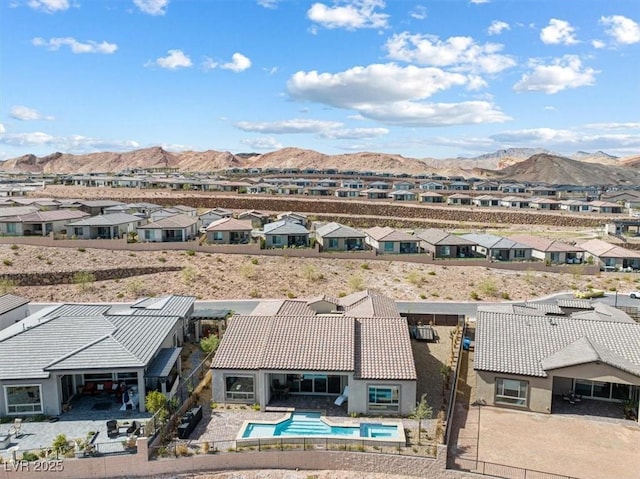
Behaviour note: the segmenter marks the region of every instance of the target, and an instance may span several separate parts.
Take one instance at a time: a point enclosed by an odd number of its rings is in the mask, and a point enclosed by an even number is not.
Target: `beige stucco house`
[[[287,300],[260,304],[251,315],[236,315],[228,320],[228,327],[212,363],[213,402],[259,404],[263,410],[284,387],[287,395],[329,396],[333,401],[348,388],[347,409],[348,413],[406,415],[414,411],[416,400],[416,373],[406,320],[399,315],[392,300],[368,291],[364,291],[339,299],[324,296],[307,300]]]
[[[518,314],[486,310],[478,311],[476,330],[474,366],[477,377],[477,397],[479,402],[496,406],[503,406],[544,413],[554,413],[554,403],[577,393],[583,400],[623,403],[628,401],[634,409],[637,418],[640,396],[640,325],[623,312],[605,304],[595,303],[592,310],[575,312],[568,315],[528,314],[523,311]]]

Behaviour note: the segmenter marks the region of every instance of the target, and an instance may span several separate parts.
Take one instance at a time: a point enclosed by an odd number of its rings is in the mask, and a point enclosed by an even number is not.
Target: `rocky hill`
[[[344,170],[403,172],[411,174],[423,173],[512,179],[518,181],[532,181],[554,183],[592,184],[596,183],[617,184],[639,184],[640,157],[636,156],[621,159],[599,152],[592,154],[581,152],[575,154],[579,161],[552,154],[543,149],[517,148],[502,150],[474,158],[436,159],[431,158],[415,159],[392,154],[368,152],[334,155],[327,155],[316,151],[296,148],[286,148],[265,154],[247,153],[233,154],[229,152],[212,150],[202,151],[169,152],[159,146],[122,153],[106,152],[79,155],[56,153],[42,157],[27,155],[0,163],[0,170],[12,172],[61,173],[118,172],[128,169],[137,168],[169,167],[191,172],[211,172],[235,167],[320,168],[334,168]]]
[[[495,173],[495,177],[505,180],[510,180],[522,182],[539,182],[551,184],[571,184],[586,185],[597,184],[636,185],[640,184],[640,170],[628,167],[602,165],[591,163],[587,164],[583,162],[559,156],[546,154],[537,154],[524,161],[506,168]]]

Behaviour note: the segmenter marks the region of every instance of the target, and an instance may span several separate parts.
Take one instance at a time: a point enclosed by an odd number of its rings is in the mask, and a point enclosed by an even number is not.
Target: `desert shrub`
[[[240,268],[240,274],[246,279],[250,279],[254,278],[256,273],[256,269],[253,264],[242,264]]]
[[[79,286],[82,291],[89,289],[91,284],[95,282],[96,278],[94,274],[88,271],[79,271],[74,274],[72,279],[73,283]]]
[[[198,272],[192,267],[189,266],[184,268],[181,271],[181,278],[183,282],[185,285],[189,285],[193,283],[199,276]]]
[[[430,271],[426,274],[434,276],[436,275],[436,272],[434,271]]]
[[[11,250],[15,250],[19,249],[19,246],[15,244],[12,244],[10,247]]]
[[[4,279],[0,279],[0,295],[3,295],[12,293],[16,286],[16,285],[15,281],[5,278]]]
[[[364,270],[368,270],[370,269],[370,265],[367,263],[362,263],[360,266],[360,268]]]
[[[505,291],[505,292],[502,293],[502,299],[507,300],[511,299],[510,298],[510,297],[509,293]]]
[[[257,265],[259,262],[257,258],[253,258],[252,257],[251,262],[253,265]]]
[[[254,289],[250,291],[249,296],[252,298],[259,298],[261,297],[261,293],[256,289]]]
[[[144,282],[137,278],[135,278],[128,282],[126,287],[128,292],[133,296],[137,297],[143,295],[145,288]]]
[[[302,269],[303,277],[308,281],[315,282],[324,279],[324,276],[318,271],[314,265],[310,264],[305,264]]]
[[[427,298],[426,294],[422,293],[419,295],[420,299],[425,300]]]
[[[81,247],[77,249],[77,251],[82,252],[86,252],[86,249],[82,247]]]
[[[486,296],[495,297],[497,296],[498,292],[495,282],[491,279],[487,278],[481,282],[478,286],[480,293]]]
[[[3,259],[3,264],[6,266],[11,266],[13,265],[13,261],[9,259]]]
[[[407,280],[412,284],[415,286],[418,286],[422,284],[424,280],[424,277],[418,271],[414,270],[411,270],[407,275]]]
[[[162,256],[158,258],[158,261],[162,262],[160,263],[165,263],[167,261],[166,257],[165,257]]]
[[[209,336],[200,340],[200,348],[207,354],[213,351],[217,350],[218,346],[219,346],[220,340],[216,335],[213,334]]]
[[[193,250],[187,250],[186,252],[187,256],[193,256],[197,253]]]
[[[353,274],[355,275],[351,275],[348,279],[348,285],[352,292],[355,292],[360,291],[365,289],[365,284],[362,275],[358,274]]]
[[[475,300],[479,300],[480,298],[479,294],[475,291],[471,291],[470,294],[471,299]]]

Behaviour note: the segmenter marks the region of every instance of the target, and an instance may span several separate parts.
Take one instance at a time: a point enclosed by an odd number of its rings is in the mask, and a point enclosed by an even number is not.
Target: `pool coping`
[[[395,445],[406,445],[406,436],[403,422],[399,419],[375,418],[369,418],[365,416],[354,418],[342,418],[338,420],[328,417],[325,411],[309,410],[296,410],[284,413],[283,417],[279,419],[269,420],[252,419],[243,421],[235,440],[244,443],[259,441],[280,441],[283,439],[293,442],[298,439],[319,439],[323,440],[328,439],[360,441],[370,442],[375,444],[392,443]],[[358,427],[364,424],[372,424],[384,426],[396,426],[398,432],[398,436],[394,438],[386,437],[382,438],[368,437],[348,437],[342,438],[330,435],[288,436],[252,437],[243,437],[243,434],[246,430],[249,424],[258,424],[271,425],[275,426],[290,419],[294,413],[304,413],[307,412],[320,413],[320,420],[329,426],[338,427]]]

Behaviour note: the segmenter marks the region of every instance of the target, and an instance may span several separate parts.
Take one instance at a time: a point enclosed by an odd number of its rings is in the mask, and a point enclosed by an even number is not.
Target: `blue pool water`
[[[241,437],[246,438],[259,438],[305,436],[316,436],[344,438],[399,438],[398,427],[394,425],[385,425],[377,423],[362,423],[358,426],[330,426],[321,419],[321,414],[316,412],[293,413],[289,419],[273,424],[247,423]]]

